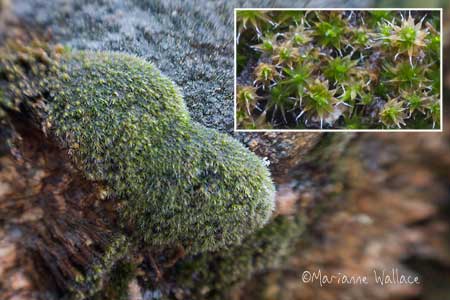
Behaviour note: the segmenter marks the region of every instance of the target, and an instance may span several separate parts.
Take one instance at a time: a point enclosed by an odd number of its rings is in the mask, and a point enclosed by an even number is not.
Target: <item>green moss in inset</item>
[[[321,46],[328,46],[333,47],[340,52],[343,44],[349,43],[345,36],[349,28],[347,22],[340,13],[332,12],[327,13],[323,14],[316,13],[317,19],[318,17],[318,22],[315,23],[316,29],[312,35],[316,36]]]
[[[324,69],[324,74],[326,78],[330,80],[338,83],[342,83],[349,80],[350,76],[355,72],[355,67],[358,61],[352,60],[350,56],[346,56],[342,58],[339,57],[328,59],[328,65]]]
[[[414,91],[426,105],[422,105],[420,113],[407,114],[402,122],[394,122],[396,127],[408,128],[417,124],[428,124],[423,129],[431,129],[439,126],[434,106],[429,105],[428,97],[440,98],[440,58],[441,34],[439,26],[440,15],[438,11],[365,11],[355,10],[333,11],[289,11],[284,22],[284,13],[277,11],[263,10],[279,25],[271,26],[266,22],[266,29],[259,34],[248,32],[242,36],[237,48],[237,55],[252,57],[242,69],[247,71],[237,75],[237,91],[241,88],[239,82],[252,83],[258,96],[252,104],[259,109],[249,112],[238,106],[236,110],[237,129],[320,129],[324,126],[328,129],[384,129],[393,117],[381,116],[381,106],[392,98],[402,97],[402,91]],[[331,95],[327,96],[315,82],[326,82]],[[415,111],[408,101],[402,101],[404,111]],[[417,123],[417,118],[424,119]]]
[[[396,127],[401,128],[400,124],[404,124],[404,120],[406,116],[405,110],[403,107],[403,103],[402,101],[398,101],[398,99],[390,99],[389,101],[385,103],[382,110],[380,114],[380,118],[383,124],[387,127],[393,127],[398,126]]]

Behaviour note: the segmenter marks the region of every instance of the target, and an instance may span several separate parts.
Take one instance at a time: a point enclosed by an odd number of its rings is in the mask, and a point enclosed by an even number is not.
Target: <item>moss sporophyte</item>
[[[7,112],[16,111],[36,121],[42,131],[69,155],[73,164],[89,180],[105,183],[110,198],[124,201],[119,213],[123,225],[134,230],[133,238],[155,247],[183,245],[187,253],[215,250],[227,245],[239,243],[243,238],[267,222],[274,207],[274,187],[268,170],[259,158],[229,136],[204,127],[191,120],[178,88],[149,62],[131,55],[109,52],[73,51],[39,42],[34,42],[27,46],[11,42],[1,50],[0,65],[1,108]],[[243,90],[243,107],[247,110],[253,109],[256,100],[253,90]],[[270,74],[263,73],[264,80],[269,80]]]
[[[242,94],[237,93],[237,129],[303,129],[307,128],[358,129],[369,129],[402,128],[437,129],[440,125],[440,33],[438,11],[300,11],[270,11],[240,10],[237,14],[237,24],[249,23],[250,18],[257,28],[238,26],[239,43],[236,52],[240,60],[237,82],[253,83],[244,87],[252,92],[251,106],[243,106]],[[237,90],[243,90],[239,84]]]

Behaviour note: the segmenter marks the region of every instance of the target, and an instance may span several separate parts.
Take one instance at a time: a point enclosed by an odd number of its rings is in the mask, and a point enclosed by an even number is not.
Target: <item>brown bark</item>
[[[28,121],[19,117],[12,117],[9,129],[3,123],[2,132],[11,131],[9,153],[3,153],[0,159],[0,218],[2,230],[0,276],[2,294],[8,299],[19,299],[18,294],[25,299],[34,297],[33,290],[44,291],[48,290],[59,291],[76,290],[84,294],[88,294],[96,290],[97,281],[102,278],[111,266],[105,265],[105,255],[123,255],[120,251],[123,239],[115,224],[115,204],[103,198],[101,184],[88,182],[70,165],[64,151],[54,146],[48,138]],[[2,140],[3,149],[7,140]]]

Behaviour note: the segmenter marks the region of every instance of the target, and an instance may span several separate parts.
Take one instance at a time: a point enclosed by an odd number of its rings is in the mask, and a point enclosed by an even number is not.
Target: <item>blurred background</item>
[[[427,1],[374,1],[365,4],[369,7],[391,8],[443,8],[443,81],[444,133],[421,133],[357,134],[357,143],[345,151],[343,161],[346,177],[345,183],[346,199],[339,206],[339,211],[322,220],[316,227],[320,237],[304,248],[301,243],[285,269],[260,275],[247,286],[246,292],[252,295],[260,289],[259,299],[399,299],[423,300],[440,299],[450,299],[450,128],[449,106],[450,98],[450,62],[448,55],[450,48],[450,13],[448,1],[433,0]],[[320,285],[317,279],[313,284],[303,282],[300,270],[311,272],[321,270],[322,274],[373,275],[374,268],[390,270],[394,268],[404,274],[417,275],[421,279],[422,285],[402,285],[380,286],[370,281],[368,285],[350,286],[339,284]],[[347,0],[346,7],[358,4]]]

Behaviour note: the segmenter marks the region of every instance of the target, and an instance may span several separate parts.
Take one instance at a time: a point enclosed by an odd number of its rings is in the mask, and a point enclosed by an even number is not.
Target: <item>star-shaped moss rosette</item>
[[[388,84],[391,88],[395,90],[404,89],[419,89],[420,87],[429,83],[429,79],[427,78],[426,73],[431,66],[425,65],[415,64],[411,65],[406,59],[401,61],[388,63],[383,65],[384,72],[382,72],[384,83]]]
[[[302,107],[303,97],[306,93],[306,88],[311,79],[311,75],[313,68],[310,64],[303,64],[299,63],[294,69],[286,68],[282,71],[285,73],[283,80],[279,81],[278,84],[296,99],[295,103]]]
[[[348,81],[341,85],[343,91],[340,95],[339,98],[341,102],[349,106],[352,106],[356,104],[361,105],[366,105],[370,104],[371,98],[372,97],[368,97],[369,93],[367,84],[361,80],[357,80],[353,81]],[[358,102],[356,101],[358,98]]]
[[[297,116],[297,120],[305,113],[311,117],[317,117],[320,121],[320,128],[322,128],[324,120],[329,114],[333,113],[335,105],[340,102],[335,97],[336,90],[330,90],[328,81],[321,81],[317,79],[315,82],[308,86],[308,97],[306,98],[304,107],[301,113]]]
[[[394,59],[399,55],[405,53],[406,53],[412,66],[413,63],[413,57],[418,57],[421,51],[427,46],[426,39],[429,33],[428,29],[423,27],[423,22],[426,15],[421,19],[417,22],[410,14],[408,18],[401,21],[401,25],[392,24],[392,29],[391,34],[389,38],[391,44],[393,48],[397,50]]]
[[[254,72],[255,79],[254,83],[256,86],[260,86],[264,88],[268,88],[271,84],[275,82],[275,80],[279,75],[277,70],[276,67],[271,64],[267,64],[261,63],[256,68]]]
[[[370,48],[373,41],[371,40],[371,36],[374,36],[373,35],[372,31],[363,25],[362,25],[354,31],[352,31],[352,36],[351,40],[350,45],[353,49],[358,50],[362,52],[361,54],[363,54],[365,50]]]
[[[237,40],[239,40],[239,36],[246,30],[254,30],[258,35],[261,35],[266,26],[271,25],[275,25],[269,16],[267,12],[263,11],[249,10],[241,10],[237,12],[237,16],[236,14],[238,33]]]
[[[407,105],[409,113],[410,116],[416,113],[426,114],[427,108],[430,103],[431,100],[432,102],[432,97],[428,96],[427,94],[420,91],[410,90],[408,91],[404,90],[402,91],[401,92],[401,99],[403,99]]]
[[[266,11],[256,19],[269,18],[260,33],[242,35],[238,49],[238,56],[247,58],[245,67],[240,66],[239,82],[251,82],[257,95],[255,107],[251,112],[251,120],[259,120],[257,125],[253,122],[238,122],[237,129],[310,129],[320,128],[339,129],[360,127],[366,129],[387,129],[410,128],[439,129],[440,98],[440,52],[439,11],[392,11],[388,10],[368,11]],[[398,109],[397,119],[389,121],[393,114],[388,108]],[[243,115],[238,106],[237,113]]]
[[[266,111],[271,109],[272,113],[272,123],[273,123],[278,113],[280,113],[282,117],[283,123],[287,123],[286,113],[294,104],[293,100],[289,97],[287,92],[280,86],[277,86],[271,89],[270,100],[266,107]]]
[[[288,41],[283,42],[278,45],[274,48],[274,52],[272,56],[272,61],[278,66],[287,66],[291,68],[293,67],[293,65],[297,63],[300,55],[298,50],[299,49],[294,46],[293,42],[288,40]]]
[[[302,22],[301,24],[295,26],[291,26],[288,33],[287,34],[286,33],[287,39],[291,40],[295,47],[296,46],[301,46],[308,45],[312,40],[311,31],[304,26],[306,25]]]
[[[269,54],[273,54],[274,48],[277,44],[277,40],[278,36],[273,34],[269,33],[264,36],[260,36],[260,43],[252,46],[253,48],[254,49],[263,53]]]
[[[383,107],[380,114],[380,119],[383,124],[388,128],[392,127],[396,127],[401,128],[401,125],[406,125],[404,121],[406,117],[406,108],[404,108],[404,102],[394,98],[388,101]]]
[[[356,71],[356,66],[359,61],[352,61],[349,55],[344,57],[327,58],[328,63],[324,69],[324,74],[327,79],[334,82],[341,84],[349,80],[349,79]]]
[[[239,86],[238,90],[237,91],[237,103],[239,111],[245,110],[245,111],[249,117],[252,115],[251,111],[256,107],[257,103],[258,97],[256,93],[256,88],[252,86]]]
[[[315,12],[318,20],[314,23],[315,27],[313,34],[317,40],[319,45],[323,47],[330,47],[334,49],[340,53],[342,57],[342,49],[345,45],[349,44],[348,36],[350,29],[347,19],[343,17],[343,14],[339,12]]]

